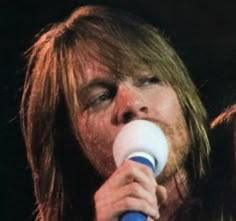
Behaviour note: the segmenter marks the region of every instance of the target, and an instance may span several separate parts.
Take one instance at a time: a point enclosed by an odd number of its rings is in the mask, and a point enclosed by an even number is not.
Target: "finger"
[[[98,191],[95,195],[95,201],[98,207],[99,206],[107,206],[105,205],[116,203],[116,202],[121,200],[124,198],[128,197],[132,197],[145,200],[152,206],[156,207],[158,210],[157,203],[157,198],[155,193],[148,191],[144,188],[143,187],[143,186],[136,182],[132,182],[132,183],[126,185],[116,190],[114,190],[111,194],[111,191],[110,190],[110,194],[107,194],[108,191],[104,192],[103,190],[102,195],[100,197]]]
[[[156,192],[156,188],[157,184],[155,178],[155,177],[151,169],[147,166],[130,160],[126,160],[115,172],[112,176],[111,179],[108,180],[109,184],[112,188],[118,188],[134,181],[140,183],[143,187],[149,191]],[[109,182],[112,181],[111,183]]]
[[[150,217],[149,218],[148,216],[147,221],[153,221],[155,220]]]
[[[119,216],[128,211],[136,211],[141,212],[145,214],[155,220],[156,220],[160,217],[159,210],[158,208],[154,206],[150,206],[150,204],[146,201],[142,199],[139,199],[131,197],[128,197],[124,199],[114,204],[113,203],[113,207],[114,211],[117,211],[117,214],[115,215]]]
[[[165,203],[167,199],[167,191],[165,187],[160,185],[157,185],[156,190],[156,195],[159,206]]]
[[[117,200],[119,200],[126,197],[132,197],[145,200],[148,204],[149,202],[150,206],[152,206],[156,207],[158,210],[157,203],[157,199],[156,195],[149,191],[148,191],[144,188],[139,183],[135,182],[133,182],[121,188],[118,192],[119,196],[117,196]]]

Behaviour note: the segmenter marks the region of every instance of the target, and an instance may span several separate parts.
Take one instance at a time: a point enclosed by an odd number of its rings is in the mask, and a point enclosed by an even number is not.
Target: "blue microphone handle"
[[[129,211],[125,212],[125,213],[121,215],[119,220],[122,221],[147,221],[147,215],[141,212],[135,211]],[[154,165],[147,159],[143,157],[139,156],[135,156],[130,158],[129,159],[143,164],[148,166],[154,170]]]

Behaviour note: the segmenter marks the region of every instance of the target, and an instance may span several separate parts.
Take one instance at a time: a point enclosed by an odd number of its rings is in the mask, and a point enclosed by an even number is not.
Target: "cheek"
[[[88,117],[85,113],[84,115],[78,117],[77,123],[79,136],[81,140],[82,144],[82,148],[86,156],[98,171],[103,174],[108,175],[104,168],[106,167],[109,168],[113,167],[112,147],[113,137],[111,125],[109,123],[108,119],[100,116],[92,117],[93,116]],[[106,165],[110,165],[109,167]]]
[[[184,163],[189,152],[190,144],[190,140],[186,122],[184,118],[183,112],[179,102],[177,96],[173,90],[166,88],[161,94],[158,99],[159,99],[155,108],[155,112],[158,120],[167,137],[168,142],[169,146],[169,155],[166,167],[162,174],[160,175],[159,182],[163,182],[169,179],[177,170],[177,168],[181,168]]]
[[[103,119],[105,118],[91,117],[83,116],[78,119],[78,131],[81,139],[86,149],[94,149],[94,150],[98,148],[101,149],[101,146],[105,146],[104,145],[107,141],[110,136],[108,132],[109,131],[107,128],[107,122]]]
[[[153,105],[153,101],[155,101],[154,112],[155,117],[156,117],[166,124],[168,125],[172,125],[178,118],[182,118],[182,111],[176,94],[173,89],[172,89],[168,87],[162,87],[160,91],[152,96],[148,96],[150,97],[150,105],[154,106]]]
[[[164,106],[165,110],[163,110],[164,115],[165,113],[166,122],[170,125],[172,129],[171,138],[173,149],[176,149],[176,151],[181,151],[189,146],[189,135],[185,119],[183,113],[182,109],[178,100],[177,95],[173,92],[171,90],[172,95],[169,99]]]

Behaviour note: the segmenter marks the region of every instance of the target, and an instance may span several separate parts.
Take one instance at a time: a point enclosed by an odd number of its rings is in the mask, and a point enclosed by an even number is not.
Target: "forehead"
[[[96,78],[109,78],[114,80],[117,79],[121,80],[127,78],[127,77],[134,78],[141,76],[152,74],[156,74],[158,73],[154,73],[152,69],[146,65],[139,63],[140,64],[130,63],[126,64],[122,64],[119,62],[115,65],[104,64],[100,62],[96,61],[89,61],[91,62],[87,62],[83,69],[84,70],[80,73],[82,81],[81,84],[87,83],[88,82]]]
[[[84,83],[89,81],[94,78],[103,76],[120,79],[128,77],[136,77],[140,71],[146,71],[151,69],[157,65],[152,64],[155,62],[148,61],[144,59],[142,53],[138,53],[137,50],[129,45],[123,44],[122,48],[118,41],[117,45],[115,40],[107,42],[106,39],[97,42],[95,38],[95,41],[85,40],[81,42],[78,46],[75,51],[75,65],[79,67],[75,69],[75,76],[79,81],[79,83]],[[147,71],[150,73],[153,71]],[[79,50],[79,55],[77,54]]]
[[[108,76],[114,77],[115,76],[111,74],[111,70],[106,66],[98,62],[92,61],[94,62],[88,62],[85,67],[81,75],[82,79],[82,81],[81,83],[83,84],[88,82],[95,78],[100,78]]]

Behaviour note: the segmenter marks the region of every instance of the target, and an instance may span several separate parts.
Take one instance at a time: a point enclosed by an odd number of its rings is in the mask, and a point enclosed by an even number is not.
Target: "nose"
[[[115,106],[113,116],[113,122],[116,124],[125,124],[135,119],[139,119],[147,117],[149,110],[147,103],[147,99],[140,89],[132,85],[130,85],[125,84],[119,86],[115,100]]]

